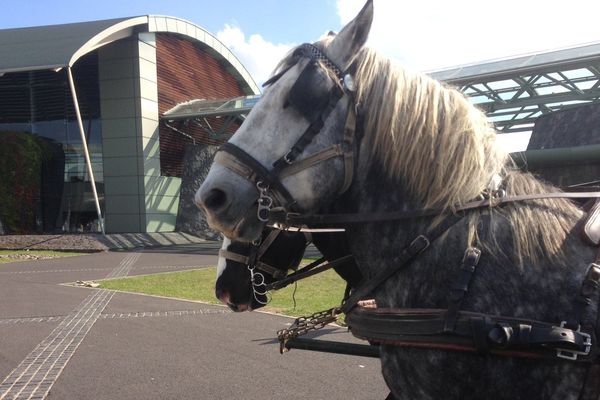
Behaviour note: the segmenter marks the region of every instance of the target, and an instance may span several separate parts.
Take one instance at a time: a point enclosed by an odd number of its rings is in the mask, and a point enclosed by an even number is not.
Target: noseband
[[[271,275],[275,280],[287,277],[287,271],[272,266],[262,261],[262,257],[282,231],[274,228],[263,241],[252,243],[248,256],[222,249],[219,250],[219,256],[232,261],[245,265],[249,272],[254,299],[262,305],[266,305],[267,301],[261,300],[259,296],[266,296],[268,290],[263,273]]]
[[[355,87],[351,76],[343,71],[319,49],[311,44],[303,44],[296,49],[294,56],[310,59],[292,87],[288,96],[288,103],[297,109],[311,123],[295,144],[268,169],[244,150],[228,141],[220,146],[215,156],[215,161],[256,185],[259,193],[257,215],[259,220],[265,222],[269,220],[271,208],[276,204],[285,211],[298,213],[302,211],[297,202],[282,183],[281,180],[324,161],[340,156],[344,159],[345,178],[339,193],[345,192],[352,182],[354,163],[354,134],[356,122],[356,113],[353,94]],[[296,160],[322,129],[330,114],[347,93],[352,99],[347,115],[342,142],[334,145],[300,160]],[[313,96],[304,96],[302,91],[314,75],[321,73],[333,81],[332,74],[336,79],[328,93],[318,93]],[[290,66],[268,80],[265,85],[273,83],[289,70]]]

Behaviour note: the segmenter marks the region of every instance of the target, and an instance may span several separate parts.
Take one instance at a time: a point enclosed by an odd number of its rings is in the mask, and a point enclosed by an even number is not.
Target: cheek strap
[[[279,176],[273,171],[269,171],[259,162],[246,152],[237,146],[228,141],[220,146],[215,156],[214,161],[222,165],[244,178],[255,184],[262,181],[263,187],[268,187],[277,198],[279,202],[284,208],[292,210],[298,210],[295,200],[281,182]]]

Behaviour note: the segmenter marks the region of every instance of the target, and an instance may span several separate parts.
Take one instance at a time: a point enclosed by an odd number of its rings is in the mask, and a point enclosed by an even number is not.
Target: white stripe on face
[[[225,270],[227,265],[227,261],[225,257],[223,257],[219,256],[218,260],[217,269],[217,279],[222,275]],[[227,250],[228,248],[231,244],[231,240],[224,236],[223,237],[223,242],[221,248],[223,250]]]

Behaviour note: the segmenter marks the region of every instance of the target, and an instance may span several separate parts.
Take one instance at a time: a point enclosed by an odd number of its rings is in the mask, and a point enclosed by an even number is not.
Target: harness
[[[415,347],[441,349],[525,358],[535,358],[562,359],[597,364],[599,351],[596,345],[597,333],[593,322],[584,320],[584,311],[592,302],[592,298],[600,284],[600,259],[590,264],[579,292],[573,295],[575,301],[573,309],[569,316],[559,323],[550,323],[522,318],[516,318],[469,312],[460,310],[462,301],[467,295],[470,282],[475,274],[480,252],[477,248],[468,248],[448,295],[448,305],[446,309],[415,309],[369,308],[358,307],[347,314],[347,321],[354,335],[374,342],[404,347]]]
[[[263,261],[263,257],[278,236],[283,230],[273,228],[264,240],[252,243],[248,255],[240,254],[229,250],[219,249],[219,257],[239,263],[246,266],[250,273],[250,278],[254,297],[256,301],[264,305],[268,303],[258,297],[265,295],[268,291],[281,289],[293,283],[346,263],[353,260],[353,256],[349,254],[328,262],[324,256],[299,269],[292,272],[269,264]],[[273,281],[267,284],[263,274],[271,276]],[[303,232],[307,240],[307,243],[311,241],[311,236],[308,232]]]
[[[471,247],[467,248],[448,295],[448,305],[446,309],[408,309],[367,307],[365,301],[377,287],[398,271],[406,267],[420,254],[427,250],[433,242],[461,219],[461,215],[453,214],[424,235],[419,235],[387,267],[361,286],[338,307],[296,319],[290,328],[278,331],[281,353],[295,347],[319,350],[323,347],[298,341],[298,337],[335,321],[340,313],[346,313],[346,322],[350,330],[356,337],[367,340],[372,344],[457,351],[532,359],[565,360],[589,365],[579,400],[597,400],[600,395],[600,350],[597,345],[600,334],[600,304],[597,304],[598,314],[593,321],[583,319],[586,309],[591,305],[600,285],[600,248],[594,261],[589,265],[579,293],[574,293],[574,306],[568,317],[557,324],[523,318],[515,318],[463,311],[460,309],[476,270],[481,252],[478,248]],[[593,246],[600,247],[600,200],[596,199],[582,224],[582,240]],[[357,348],[354,355],[372,356],[373,352],[363,348]],[[590,192],[591,197],[599,198],[599,192]]]
[[[273,229],[265,239],[261,241],[252,243],[249,254],[247,256],[242,254],[236,253],[229,250],[221,249],[219,251],[219,256],[226,259],[248,266],[249,269],[257,269],[270,275],[275,279],[279,279],[284,278],[288,272],[270,265],[262,261],[262,258],[264,254],[282,231],[281,230]]]
[[[428,232],[416,237],[389,266],[361,285],[339,306],[310,316],[298,318],[291,327],[277,332],[282,352],[289,348],[288,344],[299,336],[311,330],[318,329],[335,320],[340,313],[345,313],[351,331],[358,337],[377,343],[399,346],[420,347],[492,354],[514,357],[559,359],[591,364],[580,399],[597,398],[600,391],[600,360],[597,340],[600,336],[600,315],[592,322],[583,320],[583,316],[600,284],[600,255],[589,266],[579,293],[574,294],[575,302],[571,317],[556,323],[462,311],[461,306],[479,261],[480,250],[472,247],[467,249],[449,295],[447,309],[401,309],[356,307],[360,300],[366,298],[385,281],[429,248],[432,243],[460,220],[466,211],[487,207],[494,207],[511,202],[553,198],[600,198],[600,192],[578,192],[574,193],[552,193],[516,196],[494,195],[468,203],[456,209]],[[246,152],[229,142],[219,148],[215,161],[255,183],[259,192],[257,216],[260,221],[276,221],[285,225],[375,222],[444,215],[446,210],[395,211],[386,213],[302,215],[302,211],[281,181],[285,177],[337,156],[344,156],[345,176],[340,192],[344,192],[352,182],[354,165],[356,112],[355,106],[348,107],[343,142],[299,161],[295,161],[323,127],[326,120],[341,98],[346,95],[353,96],[354,87],[349,74],[345,74],[314,45],[304,44],[296,50],[296,56],[310,59],[289,92],[288,103],[298,110],[310,122],[309,126],[294,145],[268,169]],[[325,74],[331,71],[337,80],[328,92],[304,96],[301,90],[320,73]],[[588,230],[587,240],[597,246],[600,241],[600,202],[596,201],[585,224]],[[286,68],[266,83],[273,82],[286,73]],[[274,197],[280,207],[274,208]]]

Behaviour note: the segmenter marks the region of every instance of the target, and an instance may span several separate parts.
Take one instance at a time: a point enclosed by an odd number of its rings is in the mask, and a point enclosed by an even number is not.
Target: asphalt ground
[[[110,276],[125,276],[191,269],[216,264],[216,245],[190,245],[117,252],[105,252],[75,257],[4,264],[0,265],[0,399],[224,399],[384,399],[387,393],[380,371],[379,359],[295,350],[280,356],[275,332],[291,324],[292,318],[264,313],[231,313],[227,307],[141,295],[114,292],[67,285],[78,280],[97,280]],[[342,328],[328,326],[317,334],[327,340],[358,341]]]

